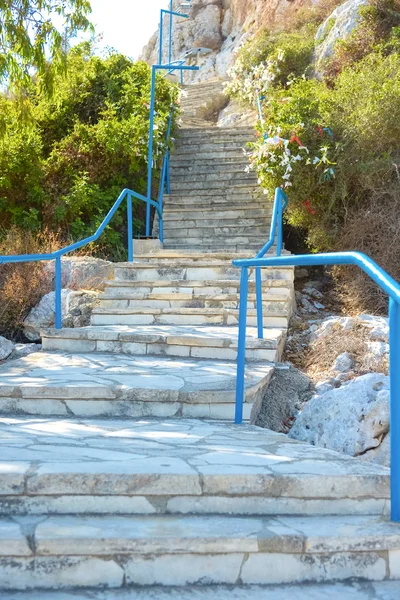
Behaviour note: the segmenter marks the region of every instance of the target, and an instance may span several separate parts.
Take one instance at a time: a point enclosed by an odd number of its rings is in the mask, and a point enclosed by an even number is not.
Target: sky
[[[136,60],[142,49],[158,26],[161,7],[167,9],[169,5],[169,0],[91,0],[92,12],[90,19],[95,26],[97,34],[103,34],[101,45],[113,47],[118,51]]]

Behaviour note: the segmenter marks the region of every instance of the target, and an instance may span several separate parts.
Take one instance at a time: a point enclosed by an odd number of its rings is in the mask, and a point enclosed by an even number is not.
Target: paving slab
[[[211,514],[379,514],[386,513],[389,497],[389,469],[290,439],[285,435],[248,425],[237,426],[230,423],[184,419],[102,419],[4,418],[0,418],[0,454],[5,476],[0,491],[0,513],[5,514],[57,513],[126,514]]]
[[[87,401],[115,401],[126,402],[117,410],[116,416],[141,416],[142,412],[135,415],[135,407],[143,407],[144,403],[155,403],[168,410],[169,403],[180,407],[184,404],[232,405],[230,411],[225,417],[232,415],[236,381],[236,364],[230,361],[207,360],[161,356],[134,356],[123,354],[101,353],[84,354],[40,352],[0,365],[0,412],[5,413],[34,410],[34,402],[47,400],[47,414],[66,415],[80,415],[81,404]],[[254,363],[248,365],[246,372],[246,402],[253,402],[262,388],[268,384],[274,368],[269,364]],[[76,344],[93,343],[89,340],[76,340]],[[167,416],[173,416],[179,409],[175,407]],[[96,415],[95,407],[88,415]],[[105,415],[112,416],[110,412],[105,411]],[[26,400],[25,405],[17,400]],[[96,414],[100,414],[104,411],[100,409]]]
[[[306,584],[271,586],[213,586],[201,587],[197,586],[175,587],[168,588],[155,586],[138,589],[70,591],[50,591],[8,592],[0,593],[0,600],[177,600],[240,600],[355,600],[398,600],[400,592],[400,581],[385,581],[383,582],[362,582],[319,584]]]

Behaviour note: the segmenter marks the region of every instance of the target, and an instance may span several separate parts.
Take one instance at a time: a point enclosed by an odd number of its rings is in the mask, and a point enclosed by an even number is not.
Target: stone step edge
[[[134,315],[141,314],[146,315],[150,314],[157,315],[197,315],[201,316],[222,315],[238,315],[240,309],[218,308],[156,308],[142,307],[138,308],[130,307],[118,309],[116,308],[102,308],[94,307],[92,315]],[[283,318],[288,317],[288,311],[286,307],[273,308],[269,307],[268,310],[264,307],[263,313],[265,317],[272,317],[274,316]],[[257,309],[248,309],[247,312],[248,317],[257,316]]]
[[[113,301],[117,300],[128,301],[141,301],[154,300],[192,302],[200,301],[211,302],[238,302],[238,294],[233,295],[229,294],[224,294],[211,295],[206,294],[198,295],[194,295],[182,292],[170,293],[151,293],[139,294],[135,296],[129,295],[123,295],[117,296],[104,293],[99,298],[100,301]],[[290,299],[285,295],[272,294],[268,296],[267,293],[263,295],[263,303],[272,302],[278,302],[285,303]],[[256,301],[256,293],[248,293],[248,301]]]
[[[105,282],[106,289],[109,287],[189,287],[187,288],[194,287],[230,287],[239,289],[240,285],[239,280],[201,280],[197,281],[183,280],[146,281],[124,280],[109,280]],[[264,292],[267,292],[270,287],[279,289],[280,287],[292,289],[292,281],[283,279],[271,279],[263,282]],[[249,281],[249,290],[255,289],[255,281]]]
[[[304,517],[300,519],[295,517],[283,517],[197,516],[174,516],[168,515],[138,516],[57,516],[30,518],[30,538],[33,542],[34,550],[23,533],[19,523],[0,518],[0,555],[8,557],[51,556],[100,556],[113,554],[154,555],[170,555],[188,553],[212,555],[240,553],[261,554],[327,555],[342,552],[351,553],[400,552],[399,526],[375,517]]]
[[[182,331],[180,336],[178,332],[170,333],[145,333],[138,331],[116,331],[111,329],[106,326],[89,326],[81,328],[64,328],[60,330],[53,328],[45,328],[41,329],[41,338],[90,340],[135,342],[142,343],[148,343],[189,346],[194,345],[199,346],[221,348],[237,348],[237,327],[230,338],[222,336],[218,337],[213,331],[213,337],[205,337],[195,333],[187,333],[183,327]],[[285,334],[285,330],[280,328],[264,328],[264,339],[247,336],[246,343],[246,349],[276,349],[281,341]],[[204,333],[207,333],[207,328],[211,331],[215,328],[204,326]],[[198,325],[196,329],[201,328]]]
[[[219,261],[211,262],[193,262],[181,260],[176,261],[172,260],[166,265],[160,265],[160,268],[213,268],[219,268],[230,267],[240,273],[240,269],[238,267],[234,267],[228,260],[225,262]],[[115,269],[123,268],[126,269],[157,269],[157,265],[154,263],[125,262],[127,263],[114,263]],[[295,268],[291,266],[280,266],[278,267],[264,267],[263,270],[271,269],[275,272],[286,271],[291,271]]]

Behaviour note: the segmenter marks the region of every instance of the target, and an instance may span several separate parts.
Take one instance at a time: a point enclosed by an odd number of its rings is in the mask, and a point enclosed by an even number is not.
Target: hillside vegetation
[[[397,258],[400,249],[400,0],[371,0],[360,11],[359,24],[347,38],[335,44],[333,56],[316,70],[313,60],[316,48],[315,35],[318,27],[329,14],[332,5],[303,10],[280,32],[262,31],[241,48],[228,87],[230,94],[246,103],[254,103],[257,96],[261,96],[264,127],[259,123],[259,141],[252,146],[250,153],[250,168],[257,170],[260,183],[271,198],[276,186],[283,186],[288,193],[290,201],[286,217],[289,224],[304,231],[311,251],[357,249],[370,255],[396,278],[400,280],[400,264]],[[357,273],[340,270],[340,284],[353,309],[386,310],[386,301],[369,282]]]

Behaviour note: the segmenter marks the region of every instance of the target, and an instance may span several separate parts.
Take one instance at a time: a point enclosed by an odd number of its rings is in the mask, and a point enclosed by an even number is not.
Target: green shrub
[[[141,193],[146,191],[150,82],[150,68],[143,62],[134,63],[125,57],[114,53],[104,58],[93,56],[90,44],[84,43],[69,52],[67,77],[56,80],[54,94],[50,100],[41,94],[33,81],[27,100],[31,105],[34,122],[21,125],[18,105],[11,98],[1,97],[0,102],[7,119],[7,132],[0,142],[0,220],[5,227],[17,226],[33,231],[46,227],[53,231],[61,231],[75,240],[94,232],[125,186]],[[157,82],[154,146],[155,156],[161,158],[165,151],[165,137],[168,117],[177,97],[177,88],[160,76]],[[111,255],[118,256],[125,232],[125,219],[122,207],[105,233]],[[141,230],[145,206],[141,202],[134,205],[135,229],[138,234]],[[153,198],[157,190],[157,175],[155,174]]]

